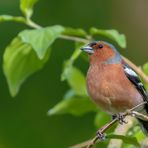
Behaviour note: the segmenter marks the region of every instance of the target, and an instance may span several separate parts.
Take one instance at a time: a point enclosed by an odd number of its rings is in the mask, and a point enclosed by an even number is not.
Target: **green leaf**
[[[79,49],[79,45],[77,49],[76,47],[76,49],[73,53],[69,60],[65,61],[64,64],[63,71],[61,75],[61,79],[62,81],[67,80],[68,83],[75,93],[75,94],[80,95],[87,95],[86,86],[86,82],[85,78],[83,74],[80,70],[73,66],[74,61],[78,58],[81,52],[80,47]],[[81,43],[80,45],[82,45]]]
[[[120,139],[124,141],[122,142],[126,142],[125,143],[134,145],[140,147],[140,145],[135,137],[129,136],[126,135],[126,136],[121,135],[109,134],[105,137],[111,139]]]
[[[107,37],[111,39],[117,43],[120,47],[125,48],[126,48],[126,38],[124,34],[119,34],[119,32],[118,31],[113,29],[109,30],[98,29],[93,27],[93,28],[90,29],[90,33],[93,35],[102,35]]]
[[[19,32],[19,36],[22,40],[22,42],[30,44],[33,48],[37,54],[40,59],[43,59],[45,55],[48,48],[62,32],[63,30],[64,32],[64,28],[62,26],[56,25],[54,26],[43,28],[31,30],[26,30],[20,33]]]
[[[73,66],[74,61],[80,56],[81,52],[80,48],[83,44],[84,46],[84,42],[82,45],[82,43],[80,44],[76,44],[76,48],[71,56],[69,60],[65,61],[64,64],[63,71],[61,75],[61,79],[62,81],[67,80],[72,89],[74,90],[77,95],[84,95],[88,94],[86,92],[86,84],[84,75],[79,71],[81,70],[79,70]]]
[[[146,75],[148,76],[148,63],[145,63],[143,66],[143,70]],[[148,92],[148,83],[145,83],[145,87]]]
[[[145,63],[143,66],[144,73],[147,75],[148,75],[148,63]]]
[[[21,10],[27,18],[30,18],[32,16],[33,12],[33,8],[35,4],[36,4],[38,0],[20,0],[20,8]]]
[[[59,26],[51,26],[53,27],[48,27],[39,29],[31,30],[26,30],[20,33],[19,34],[17,38],[13,40],[10,46],[8,46],[4,55],[4,70],[5,76],[6,76],[10,91],[13,96],[15,96],[19,90],[20,86],[23,82],[28,76],[41,68],[47,60],[47,56],[49,53],[49,47],[55,40],[64,29],[63,27]]]
[[[77,95],[87,95],[86,86],[86,81],[84,76],[80,70],[73,66],[72,66],[70,61],[69,60],[65,62],[64,67],[64,72],[62,74],[61,79],[64,80],[66,79],[68,82],[68,83],[70,86],[74,91]]]
[[[3,59],[3,67],[4,73],[6,77],[10,92],[12,96],[15,96],[18,92],[22,83],[26,80],[26,78],[35,72],[42,68],[46,61],[48,60],[50,49],[48,49],[48,51],[45,56],[42,60],[38,58],[35,52],[29,44],[25,43],[18,37],[17,37],[15,38],[14,38],[11,44],[6,48]]]
[[[13,21],[25,23],[25,18],[21,17],[22,16],[18,16],[4,15],[0,15],[0,22],[11,21]]]
[[[128,143],[123,143],[121,148],[133,148],[133,145],[127,144]]]
[[[78,47],[73,53],[69,60],[66,60],[64,63],[63,71],[61,75],[61,79],[62,81],[66,80],[68,75],[69,75],[69,71],[70,72],[74,62],[79,56],[81,52],[81,51]]]
[[[136,139],[140,142],[145,138],[145,136],[143,132],[141,131],[143,130],[140,130],[133,136],[137,138]]]
[[[77,116],[83,115],[89,112],[96,112],[97,110],[96,104],[95,106],[89,99],[88,96],[85,96],[81,97],[83,96],[79,97],[81,96],[76,96],[74,92],[71,90],[72,91],[68,91],[68,92],[65,96],[63,100],[56,105],[51,109],[48,111],[48,115],[65,114],[71,114]]]
[[[68,27],[64,29],[66,30],[62,33],[66,35],[75,36],[86,37],[87,35],[86,31],[80,28],[75,28],[77,29]]]
[[[61,79],[62,81],[66,80],[66,79],[68,75],[69,70],[70,72],[72,65],[73,67],[73,64],[75,61],[80,55],[82,51],[81,52],[80,47],[81,47],[85,44],[83,43],[76,43],[75,47],[76,45],[76,48],[70,58],[64,62],[64,66],[63,71],[61,75]]]

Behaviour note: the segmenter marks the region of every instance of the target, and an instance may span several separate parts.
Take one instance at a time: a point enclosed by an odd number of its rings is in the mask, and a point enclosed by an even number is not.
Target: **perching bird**
[[[88,93],[95,103],[101,108],[105,111],[112,115],[116,115],[121,113],[136,106],[144,101],[146,101],[147,103],[140,108],[140,112],[145,114],[146,115],[148,114],[148,95],[140,79],[134,70],[124,61],[119,53],[115,48],[114,46],[106,42],[102,41],[95,41],[90,43],[86,46],[81,49],[86,52],[90,55],[90,65],[89,69],[87,73],[87,87]],[[143,121],[145,120],[138,119],[143,126],[146,132],[147,135],[148,133],[148,121]]]

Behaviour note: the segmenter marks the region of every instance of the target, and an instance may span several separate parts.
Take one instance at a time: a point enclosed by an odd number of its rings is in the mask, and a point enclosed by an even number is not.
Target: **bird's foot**
[[[117,115],[115,114],[113,116],[112,114],[112,119],[113,121],[116,117],[117,119]]]
[[[97,139],[104,140],[105,140],[106,137],[104,133],[103,134],[101,130],[98,130],[96,134],[97,135]]]
[[[125,119],[125,115],[124,115],[121,113],[120,113],[116,115],[116,118],[120,121],[118,122],[122,125],[123,124],[127,124],[128,123]]]

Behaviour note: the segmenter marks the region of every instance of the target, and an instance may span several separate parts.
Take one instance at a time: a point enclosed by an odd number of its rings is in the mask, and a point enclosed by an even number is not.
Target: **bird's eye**
[[[102,44],[98,44],[100,45],[98,46],[100,49],[104,47],[103,46]]]

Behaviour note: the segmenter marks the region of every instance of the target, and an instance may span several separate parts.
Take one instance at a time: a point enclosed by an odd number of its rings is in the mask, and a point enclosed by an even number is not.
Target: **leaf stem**
[[[39,29],[43,27],[37,24],[33,21],[30,19],[26,19],[26,25],[30,26],[32,28]]]
[[[59,38],[73,41],[85,43],[89,43],[90,41],[90,40],[78,37],[65,35],[60,35]]]
[[[16,16],[4,15],[0,15],[0,22],[6,21],[4,22],[8,21],[6,22],[11,21],[13,21],[21,23],[26,23],[26,19],[24,17],[20,16]]]

